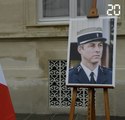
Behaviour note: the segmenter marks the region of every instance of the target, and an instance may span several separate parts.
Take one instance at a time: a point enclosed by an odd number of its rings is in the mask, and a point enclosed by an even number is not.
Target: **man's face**
[[[91,42],[84,44],[78,46],[78,51],[81,55],[82,60],[86,62],[88,62],[94,64],[99,63],[102,56],[103,48],[103,42],[99,41],[94,41],[96,42]]]

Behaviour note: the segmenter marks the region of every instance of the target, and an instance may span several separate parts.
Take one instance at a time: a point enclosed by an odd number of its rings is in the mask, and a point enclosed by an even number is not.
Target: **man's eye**
[[[104,46],[102,45],[104,44],[99,44],[100,47]]]
[[[95,47],[95,44],[90,44],[90,47]]]

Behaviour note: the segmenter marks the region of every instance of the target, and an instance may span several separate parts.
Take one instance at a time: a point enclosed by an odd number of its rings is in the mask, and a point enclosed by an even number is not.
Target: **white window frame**
[[[42,11],[43,13],[43,8],[41,7],[42,5],[42,1],[44,0],[37,0],[37,4],[38,8],[37,7],[38,15],[37,17],[38,23],[45,22],[59,22],[68,23],[66,22],[70,19],[68,18],[76,17],[77,15],[77,0],[69,0],[69,16],[67,17],[50,17],[44,18],[43,15]]]

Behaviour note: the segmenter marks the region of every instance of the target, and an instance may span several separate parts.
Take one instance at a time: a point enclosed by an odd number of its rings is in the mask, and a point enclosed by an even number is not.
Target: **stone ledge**
[[[20,113],[16,114],[16,119],[19,120],[68,120],[69,115],[67,114],[18,114]],[[75,114],[74,118],[75,116],[75,120],[87,120],[87,116],[84,116],[80,114]],[[111,120],[125,120],[125,116],[111,116]],[[104,116],[97,116],[97,118],[96,116],[97,120],[101,120],[105,118]]]

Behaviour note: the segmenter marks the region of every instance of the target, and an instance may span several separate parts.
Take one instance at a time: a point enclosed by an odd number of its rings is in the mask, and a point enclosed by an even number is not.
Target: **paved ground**
[[[29,114],[16,114],[16,118],[18,118],[15,120],[68,120],[69,115],[65,114],[56,114],[58,115],[54,114],[48,115],[43,115]],[[88,119],[84,116],[80,115],[75,115],[75,120],[86,120]],[[111,117],[111,120],[125,120],[125,117]],[[96,117],[96,120],[105,120],[105,118],[103,117]]]

